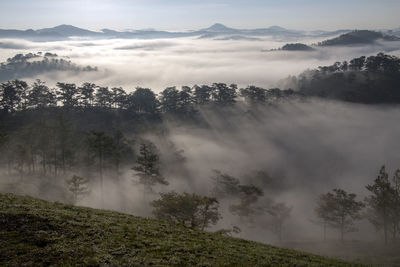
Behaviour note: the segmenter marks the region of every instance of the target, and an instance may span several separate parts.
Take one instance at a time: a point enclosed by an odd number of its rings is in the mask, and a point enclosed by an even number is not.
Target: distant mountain
[[[227,33],[240,32],[240,30],[239,30],[225,26],[225,25],[218,23],[215,24],[205,29],[199,30],[201,31],[210,32],[223,33]]]
[[[0,30],[0,38],[17,38],[33,40],[60,40],[67,39],[73,36],[86,37],[97,37],[101,35],[101,33],[95,32],[80,28],[69,25],[61,25],[51,28],[47,28],[36,30],[29,29],[25,31],[17,30]]]
[[[343,34],[338,37],[321,42],[317,45],[322,46],[332,46],[355,45],[370,44],[379,40],[392,41],[400,41],[400,38],[392,35],[387,35],[380,32],[365,30],[356,30],[351,32]]]
[[[280,50],[289,51],[311,51],[315,49],[313,47],[300,43],[290,43],[292,44],[287,44],[283,46]]]
[[[79,28],[71,25],[67,25],[63,24],[52,28],[48,28],[40,29],[36,31],[39,35],[53,35],[66,37],[77,36],[82,37],[93,36],[97,36],[101,35],[101,33]]]
[[[16,30],[0,29],[0,37],[5,38],[22,38],[27,39],[35,37],[37,35],[36,31],[32,30],[33,29],[25,30]]]
[[[383,31],[387,34],[390,35],[396,35],[394,36],[400,37],[400,28],[394,28],[396,29],[387,30]]]
[[[348,30],[341,30],[329,32],[327,31],[305,31],[288,29],[278,26],[272,26],[267,28],[247,29],[237,29],[226,26],[220,23],[216,23],[209,27],[194,31],[178,32],[161,31],[152,29],[137,30],[131,31],[117,31],[109,29],[103,29],[98,32],[80,28],[70,25],[61,25],[54,27],[35,30],[4,30],[0,29],[0,38],[15,38],[26,39],[36,41],[47,41],[66,40],[72,37],[79,37],[95,39],[110,39],[114,38],[137,39],[177,38],[180,37],[191,37],[206,38],[222,40],[256,40],[262,37],[293,38],[310,37],[327,37],[342,34],[346,37]],[[344,42],[351,43],[356,43],[360,41],[351,41],[347,40],[339,40],[338,43]],[[325,43],[324,45],[329,45],[329,43],[335,43],[335,41]],[[378,38],[387,38],[384,36]],[[350,38],[358,38],[354,36]]]

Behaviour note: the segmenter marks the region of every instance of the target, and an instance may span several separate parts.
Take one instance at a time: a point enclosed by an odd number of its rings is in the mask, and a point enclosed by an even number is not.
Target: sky
[[[400,27],[398,16],[400,9],[400,0],[337,0],[333,1],[323,0],[199,0],[59,0],[0,0],[0,28],[7,29],[35,29],[55,26],[62,24],[68,24],[93,30],[108,28],[117,30],[154,28],[165,30],[186,30],[203,28],[218,22],[232,27],[243,28],[255,28],[276,25],[293,29],[313,30],[320,29],[324,30],[345,29],[384,29]]]

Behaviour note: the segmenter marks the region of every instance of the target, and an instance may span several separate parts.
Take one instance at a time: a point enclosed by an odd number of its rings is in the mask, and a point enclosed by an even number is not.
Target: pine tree
[[[78,201],[84,196],[90,193],[90,190],[88,184],[89,183],[87,179],[86,178],[75,175],[73,175],[72,178],[67,181],[68,186],[68,190],[73,194],[73,201],[74,205]]]
[[[360,213],[364,206],[363,202],[357,201],[355,194],[351,193],[350,194],[345,191],[341,189],[333,189],[333,192],[326,193],[320,196],[317,203],[316,214],[319,218],[325,221],[330,226],[334,228],[339,229],[341,241],[344,241],[344,237],[345,233],[356,231],[357,229],[354,224],[355,221],[361,219],[361,213]]]
[[[142,143],[140,146],[139,154],[137,158],[135,166],[132,169],[137,173],[133,174],[140,179],[136,183],[142,184],[144,188],[144,199],[147,193],[153,193],[153,186],[159,184],[164,185],[168,185],[168,182],[160,173],[159,167],[160,161],[155,145],[151,143]]]

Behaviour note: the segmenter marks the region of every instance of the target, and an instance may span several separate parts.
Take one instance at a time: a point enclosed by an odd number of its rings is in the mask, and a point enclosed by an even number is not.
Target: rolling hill
[[[359,45],[370,44],[375,42],[379,40],[388,41],[400,41],[400,38],[392,35],[387,35],[380,32],[365,30],[356,30],[351,32],[343,34],[338,37],[331,39],[326,40],[317,44],[320,46],[336,46],[355,45]]]
[[[287,249],[283,249],[241,239],[223,236],[219,234],[199,231],[186,228],[182,226],[173,226],[166,222],[109,211],[79,207],[8,194],[0,194],[0,262],[5,265],[13,266],[28,265],[77,265],[81,264],[93,266],[103,265],[128,266],[281,266],[359,266],[355,264]]]

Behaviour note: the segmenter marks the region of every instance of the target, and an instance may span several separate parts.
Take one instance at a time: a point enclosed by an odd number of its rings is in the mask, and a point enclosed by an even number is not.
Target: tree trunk
[[[101,183],[101,204],[103,210],[104,208],[104,195],[103,178],[103,153],[101,149],[100,148],[99,155],[99,167]]]
[[[62,155],[62,166],[63,174],[66,174],[65,161],[65,149],[63,144],[61,152],[62,153],[61,157]]]
[[[42,162],[43,174],[46,175],[46,154],[43,150],[42,157]]]
[[[345,229],[344,220],[342,217],[340,228],[341,240],[342,244],[344,241],[344,233]]]
[[[344,240],[344,231],[342,226],[341,228],[341,241],[343,244]]]
[[[8,157],[7,164],[7,170],[9,176],[11,174],[11,170],[12,160],[9,158]]]
[[[57,148],[55,148],[54,155],[54,175],[57,176],[58,167],[57,164]]]
[[[388,220],[384,219],[383,227],[384,229],[384,239],[386,245],[387,243],[387,241],[388,237],[387,239],[388,234],[387,223],[386,221]]]
[[[30,149],[31,155],[31,159],[32,169],[32,173],[35,173],[35,157],[34,152],[32,144]]]

